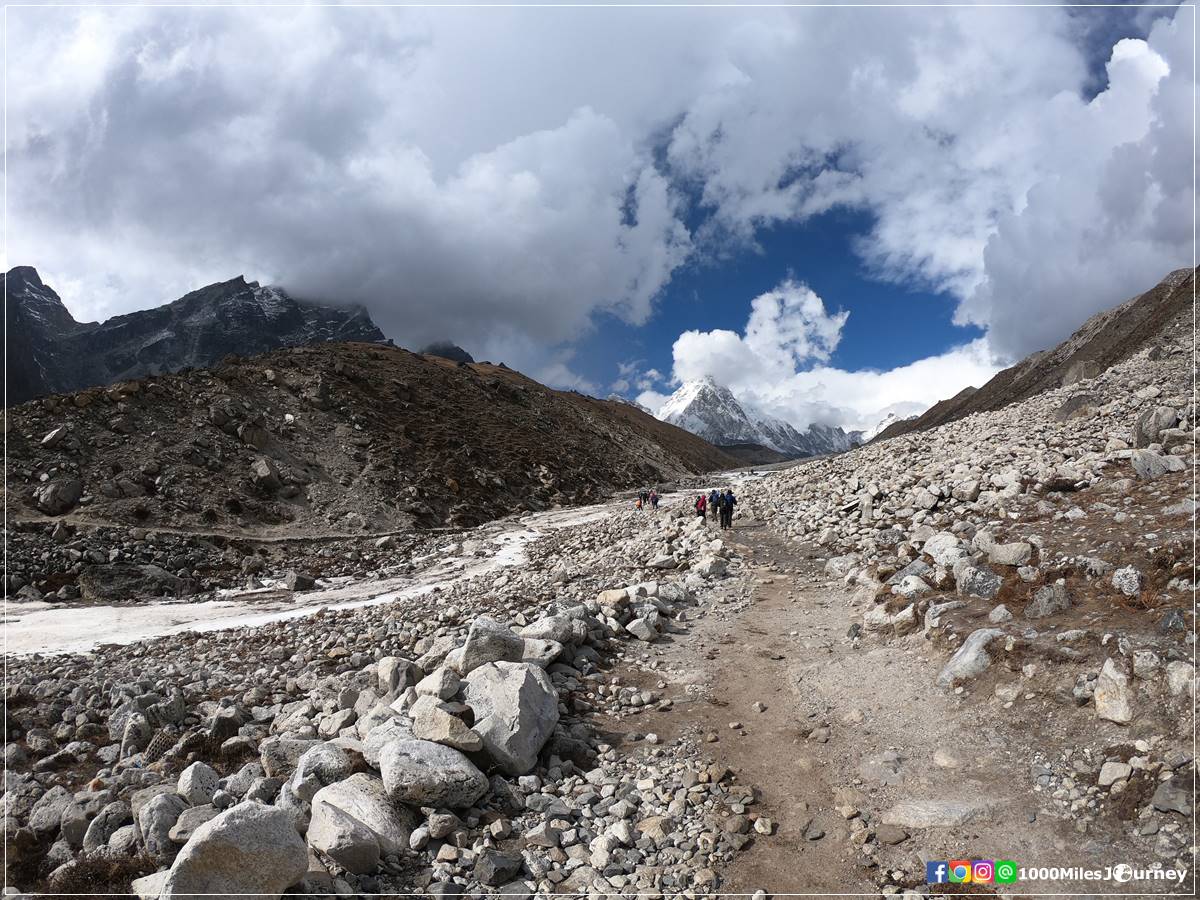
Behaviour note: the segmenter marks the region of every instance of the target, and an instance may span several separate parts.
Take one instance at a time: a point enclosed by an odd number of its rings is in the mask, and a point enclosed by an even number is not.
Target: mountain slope
[[[839,427],[813,424],[803,433],[789,423],[738,400],[729,389],[710,377],[686,382],[668,398],[658,412],[660,419],[685,429],[719,446],[758,445],[791,458],[845,451],[858,444],[860,436],[857,432],[847,433]]]
[[[652,486],[709,470],[732,468],[737,462],[699,438],[627,405],[550,389],[502,366],[457,363],[376,344],[335,342],[228,360],[215,368],[150,377],[10,408],[8,420],[10,518],[19,519],[66,512],[81,520],[264,534],[364,533],[419,526],[470,525],[523,510],[594,501],[617,489]]]
[[[1050,389],[1071,384],[1095,376],[1119,362],[1129,359],[1155,340],[1165,329],[1191,327],[1191,312],[1196,273],[1186,268],[1171,272],[1158,285],[1120,305],[1092,316],[1069,338],[1050,350],[1035,353],[1013,366],[1000,372],[979,389],[968,388],[951,398],[941,401],[916,418],[894,423],[876,435],[879,440],[914,431],[923,431],[977,412],[994,410]]]
[[[449,341],[438,341],[430,344],[417,351],[421,354],[439,357],[455,362],[468,363],[474,363],[475,359],[465,350]]]
[[[8,358],[8,404],[19,403],[34,397],[109,383],[148,374],[212,365],[228,354],[249,355],[287,346],[339,340],[384,341],[384,336],[361,307],[337,307],[299,302],[277,288],[246,281],[241,277],[204,287],[164,306],[115,317],[102,323],[77,323],[53,290],[43,284],[33,267],[16,267],[3,277],[8,317],[6,346],[18,350]]]

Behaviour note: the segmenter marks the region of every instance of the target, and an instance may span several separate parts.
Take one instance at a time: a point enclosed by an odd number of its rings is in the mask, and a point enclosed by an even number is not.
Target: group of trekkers
[[[657,510],[659,502],[659,495],[656,489],[639,491],[635,505],[636,509],[641,510],[646,509]]]
[[[722,530],[732,528],[732,521],[734,509],[737,501],[731,489],[727,488],[722,491],[714,489],[707,495],[700,494],[695,503],[696,515],[702,518],[709,514],[714,521],[718,521]]]

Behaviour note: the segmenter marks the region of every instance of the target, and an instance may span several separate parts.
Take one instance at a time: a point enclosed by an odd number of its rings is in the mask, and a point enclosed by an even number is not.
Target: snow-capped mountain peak
[[[815,455],[846,450],[859,443],[860,435],[856,432],[849,434],[839,427],[813,424],[803,433],[783,419],[765,412],[751,404],[738,400],[729,388],[716,382],[711,376],[683,383],[663,404],[656,415],[662,420],[691,432],[716,445],[757,444],[794,457]]]

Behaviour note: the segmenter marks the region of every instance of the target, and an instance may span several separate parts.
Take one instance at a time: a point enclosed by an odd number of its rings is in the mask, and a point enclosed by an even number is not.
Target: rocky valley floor
[[[729,475],[741,501],[732,531],[693,515],[690,492],[713,486],[700,479],[652,512],[621,501],[502,519],[476,529],[304,536],[226,535],[105,523],[33,522],[17,534],[18,556],[38,586],[8,605],[5,773],[6,885],[11,893],[98,894],[130,890],[144,898],[247,894],[348,894],[668,896],[807,893],[1194,894],[1195,414],[1183,331],[1155,346],[1095,376],[994,411],[762,476]],[[1014,860],[1021,878],[1007,884],[929,885],[939,860]],[[203,572],[217,566],[202,603],[159,582]],[[76,578],[58,586],[50,568]]]
[[[134,890],[144,896],[174,896],[206,889],[327,894],[400,891],[442,895],[564,893],[924,893],[926,860],[967,858],[1013,859],[1023,866],[1190,865],[1192,759],[1186,710],[1171,728],[1144,714],[1133,728],[1097,720],[1094,709],[1055,694],[1052,668],[1012,669],[955,692],[934,684],[948,657],[928,629],[897,637],[863,632],[864,598],[818,547],[787,539],[746,513],[729,532],[689,515],[686,498],[671,498],[660,513],[636,513],[622,502],[494,528],[479,556],[506,564],[452,577],[418,595],[197,634],[185,631],[80,654],[10,658],[6,799],[10,886],[54,892]],[[1096,884],[1062,879],[1019,884],[1021,890],[1089,892]],[[387,745],[450,750],[450,759],[388,758]],[[1139,883],[1137,893],[1190,891],[1190,881]],[[511,707],[501,726],[483,711],[498,702]],[[532,534],[517,552],[496,534]],[[752,502],[760,489],[751,479],[740,490]]]

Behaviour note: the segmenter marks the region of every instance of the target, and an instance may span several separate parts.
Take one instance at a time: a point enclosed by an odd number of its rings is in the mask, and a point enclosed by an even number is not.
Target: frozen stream
[[[446,543],[446,556],[419,573],[386,579],[332,579],[319,589],[295,595],[268,588],[258,592],[222,592],[238,599],[220,598],[202,602],[149,602],[135,605],[68,607],[41,602],[4,604],[4,653],[17,656],[39,653],[87,652],[102,644],[122,644],[185,631],[209,631],[256,625],[312,614],[320,609],[348,609],[396,601],[425,594],[436,588],[526,562],[524,547],[550,531],[611,516],[620,504],[607,504],[530,514],[520,519],[489,523]],[[450,554],[453,546],[465,542],[479,544],[482,554]]]

